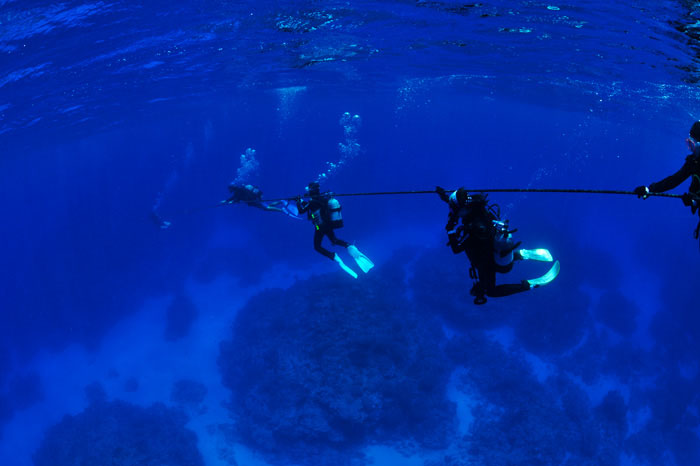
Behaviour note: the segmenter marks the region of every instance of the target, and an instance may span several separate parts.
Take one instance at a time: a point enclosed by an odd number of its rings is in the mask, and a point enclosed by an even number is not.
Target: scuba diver
[[[683,166],[675,173],[667,177],[662,180],[647,186],[644,185],[636,187],[634,191],[639,198],[646,199],[650,193],[661,193],[676,188],[682,183],[690,177],[692,177],[688,192],[684,193],[681,197],[684,205],[690,207],[693,215],[697,212],[700,206],[700,121],[696,121],[692,125],[686,142],[691,153],[686,156]],[[700,234],[700,220],[694,232],[694,238],[699,240]]]
[[[561,268],[557,260],[547,273],[541,277],[520,282],[522,283],[496,285],[496,273],[507,273],[511,271],[516,260],[533,260],[552,263],[553,259],[548,249],[518,249],[521,242],[513,243],[512,234],[518,231],[509,229],[508,220],[502,221],[500,217],[500,208],[494,204],[489,204],[484,194],[469,194],[464,188],[448,193],[445,189],[438,186],[436,191],[442,200],[448,203],[450,209],[446,226],[448,237],[448,244],[456,255],[464,251],[471,262],[470,276],[475,282],[470,292],[476,305],[486,304],[486,297],[502,297],[526,291],[547,284],[556,278]]]
[[[171,226],[171,222],[165,220],[155,211],[157,210],[152,210],[150,214],[150,218],[153,223],[161,229],[167,229]]]
[[[249,206],[268,211],[280,212],[297,219],[301,219],[295,206],[291,205],[287,200],[281,200],[269,203],[262,201],[263,194],[259,187],[249,184],[243,184],[229,183],[228,190],[232,195],[227,199],[220,202],[223,204],[230,204],[244,202]]]
[[[336,262],[343,270],[354,278],[357,278],[357,273],[345,264],[338,255],[322,247],[323,236],[327,236],[333,244],[344,247],[353,258],[362,271],[366,274],[374,266],[373,262],[363,254],[354,246],[343,240],[336,237],[334,230],[343,226],[340,203],[329,193],[321,193],[319,183],[311,182],[306,188],[308,200],[303,200],[301,197],[297,198],[298,213],[307,213],[308,219],[312,221],[315,228],[314,239],[314,249],[321,254]]]

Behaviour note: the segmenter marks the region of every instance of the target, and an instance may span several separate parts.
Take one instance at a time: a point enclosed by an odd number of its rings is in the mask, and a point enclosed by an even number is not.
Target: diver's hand
[[[687,192],[680,196],[685,206],[696,208],[698,204],[698,196],[692,193],[688,192]]]
[[[649,190],[647,186],[639,186],[634,189],[634,193],[640,198],[647,199],[649,196]]]
[[[449,197],[446,190],[440,186],[436,186],[435,191],[443,201],[447,202],[449,201]]]

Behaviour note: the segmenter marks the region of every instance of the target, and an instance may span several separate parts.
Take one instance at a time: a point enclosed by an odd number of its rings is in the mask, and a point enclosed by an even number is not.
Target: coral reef
[[[73,466],[77,464],[88,466],[203,466],[204,462],[196,446],[197,440],[195,435],[184,427],[186,418],[181,412],[167,408],[160,403],[147,408],[142,408],[122,401],[108,402],[94,402],[83,412],[75,416],[68,416],[48,430],[42,443],[34,456],[34,465],[39,466]]]
[[[14,376],[10,378],[7,391],[7,398],[11,403],[15,410],[22,410],[27,408],[42,400],[44,395],[41,379],[36,373],[28,373]]]
[[[99,382],[95,381],[87,385],[84,389],[84,394],[87,401],[91,404],[105,402],[107,398],[107,395],[104,386]]]
[[[23,374],[16,374],[12,375],[4,374],[0,378],[0,437],[2,437],[2,423],[12,418],[15,412],[26,409],[39,402],[44,398],[44,391],[40,377],[36,373],[30,372]],[[3,378],[8,380],[3,384]]]
[[[171,401],[176,404],[191,407],[198,407],[203,401],[208,391],[205,385],[196,381],[187,379],[184,379],[174,382],[171,393]]]
[[[447,351],[454,360],[468,368],[461,376],[460,389],[478,401],[472,411],[473,421],[468,435],[460,442],[459,447],[474,464],[533,465],[568,464],[577,465],[618,464],[624,436],[604,436],[602,425],[611,423],[619,427],[619,406],[615,397],[601,409],[602,416],[591,408],[590,401],[584,390],[563,373],[549,377],[543,382],[538,381],[529,365],[517,351],[509,351],[478,334],[467,337],[459,337],[452,340]]]
[[[527,465],[619,465],[625,457],[640,464],[700,465],[700,442],[696,433],[700,423],[698,332],[691,293],[682,293],[671,281],[663,286],[674,291],[669,299],[673,320],[660,311],[652,320],[653,347],[636,340],[638,308],[618,291],[621,286],[615,265],[606,254],[592,252],[605,266],[600,275],[589,276],[575,267],[551,286],[508,298],[490,300],[486,307],[472,305],[466,258],[452,256],[447,250],[399,251],[390,263],[410,266],[383,266],[354,283],[337,274],[300,282],[287,291],[269,290],[255,297],[237,316],[230,340],[222,342],[219,363],[224,384],[232,391],[230,407],[233,423],[228,441],[242,441],[275,463],[353,465],[367,463],[360,452],[367,444],[387,443],[402,451],[440,450],[424,464],[462,466],[480,464]],[[468,399],[469,424],[456,429],[456,408],[444,398],[450,381],[450,391]],[[587,280],[591,289],[602,293],[600,300],[594,303],[579,285]],[[501,343],[489,336],[497,328]]]
[[[275,458],[310,464],[349,464],[358,458],[358,448],[366,443],[410,439],[427,448],[443,448],[455,425],[455,408],[445,395],[450,368],[440,346],[445,336],[435,318],[421,317],[405,298],[401,286],[385,286],[402,280],[388,280],[401,273],[395,269],[381,273],[364,276],[361,282],[350,282],[339,274],[317,277],[298,283],[287,291],[269,290],[252,299],[238,314],[232,330],[232,339],[221,344],[219,364],[224,384],[233,391],[230,406],[240,438],[249,445]]]

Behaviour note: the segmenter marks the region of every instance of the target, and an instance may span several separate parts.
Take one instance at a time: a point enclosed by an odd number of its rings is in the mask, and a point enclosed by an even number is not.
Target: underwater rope
[[[527,188],[507,188],[485,189],[465,189],[469,192],[476,193],[562,193],[585,194],[633,195],[637,195],[634,191],[613,190],[573,189],[549,189]],[[432,190],[387,191],[373,192],[345,193],[331,193],[335,197],[372,196],[389,195],[437,194],[437,193],[434,189]],[[219,203],[213,205],[184,209],[178,213],[186,215],[214,208],[230,205],[233,203]],[[683,196],[677,194],[657,193],[651,192],[646,196],[651,197],[680,198]],[[264,199],[259,202],[293,201],[301,196],[295,196],[289,197],[270,199]],[[448,188],[446,191],[455,191]]]
[[[638,195],[632,191],[614,190],[575,189],[548,189],[526,188],[508,188],[486,189],[471,189],[465,188],[467,192],[476,193],[562,193],[585,194],[636,195]],[[431,190],[394,191],[374,192],[346,193],[333,193],[333,197],[367,196],[388,195],[432,194],[436,194],[436,190]],[[649,192],[648,197],[682,198],[677,194],[657,193]],[[291,197],[261,200],[262,202],[289,201],[295,200],[299,196]],[[445,189],[449,192],[455,190]]]

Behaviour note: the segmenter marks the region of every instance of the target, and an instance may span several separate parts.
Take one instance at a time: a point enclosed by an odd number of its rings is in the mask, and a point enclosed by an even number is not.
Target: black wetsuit
[[[464,207],[458,210],[451,207],[446,227],[450,246],[455,255],[464,251],[471,262],[472,268],[469,272],[476,281],[472,293],[481,303],[485,302],[483,296],[496,297],[502,297],[529,290],[531,286],[526,282],[515,284],[508,284],[496,285],[496,273],[508,273],[512,268],[514,263],[504,266],[497,264],[494,258],[494,249],[495,229],[492,222],[498,218],[487,209],[485,204],[479,204],[470,208]],[[454,229],[461,218],[462,224],[457,230]],[[514,256],[516,261],[520,258],[517,251]]]
[[[674,189],[690,177],[693,178],[690,185],[689,192],[693,194],[700,194],[700,154],[697,155],[691,154],[686,157],[684,165],[675,173],[658,182],[650,184],[648,188],[650,192],[655,192],[659,193]]]
[[[307,213],[309,219],[313,222],[316,227],[314,238],[314,248],[316,251],[332,260],[335,258],[335,253],[323,248],[321,244],[324,236],[327,236],[333,244],[346,248],[351,245],[343,240],[336,237],[333,226],[330,220],[330,214],[328,204],[329,197],[322,195],[311,196],[309,201],[302,201],[297,203],[298,210],[300,214]],[[318,218],[313,216],[318,214]]]
[[[661,193],[673,189],[677,187],[686,180],[692,176],[692,180],[689,189],[689,194],[696,199],[695,204],[690,205],[693,215],[698,211],[698,204],[700,197],[700,145],[693,153],[687,156],[684,165],[675,173],[655,183],[650,184],[648,188],[650,192]],[[700,221],[694,233],[697,240],[700,235]]]
[[[265,208],[261,201],[262,201],[262,191],[255,187],[251,189],[244,185],[236,185],[229,188],[233,195],[226,202],[245,202],[248,206],[261,208]]]

